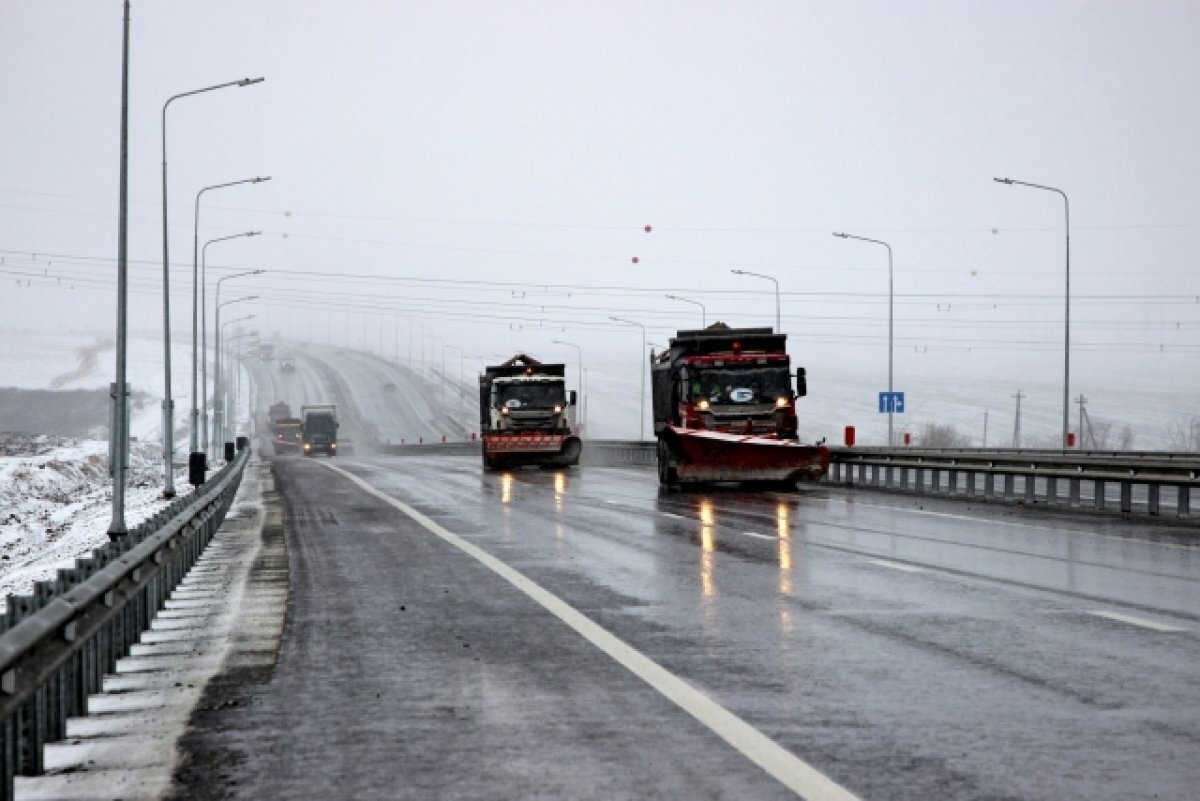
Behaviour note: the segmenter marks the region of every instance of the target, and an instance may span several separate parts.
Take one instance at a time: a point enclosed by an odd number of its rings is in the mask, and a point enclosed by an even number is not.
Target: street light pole
[[[167,112],[171,103],[177,99],[232,86],[243,87],[264,81],[262,77],[253,79],[247,78],[236,81],[228,82],[174,95],[167,99],[162,108],[161,120],[162,144],[162,191],[163,249],[163,308],[164,330],[164,389],[163,412],[163,442],[165,469],[164,497],[171,498],[175,496],[173,469],[174,438],[173,433],[173,402],[171,394],[170,313],[169,294],[169,264],[168,203],[167,141]]]
[[[587,397],[585,388],[583,382],[584,368],[581,347],[577,344],[554,339],[551,343],[572,347],[577,350],[578,361],[580,396],[581,394],[581,405],[578,424],[580,428],[586,429],[586,407]]]
[[[228,405],[228,379],[223,376],[228,370],[229,355],[223,352],[228,344],[222,330],[230,325],[254,319],[256,315],[250,314],[227,322],[218,326],[218,336],[221,342],[218,354],[219,359],[218,372],[222,374],[221,387],[221,396],[218,401],[221,409],[221,426],[219,434],[222,444],[228,441],[228,416],[226,412]]]
[[[124,515],[128,437],[127,394],[126,390],[127,278],[128,142],[128,101],[130,2],[125,0],[123,23],[119,164],[119,204],[117,279],[117,312],[116,375],[112,400],[114,405],[113,426],[110,432],[111,452],[110,462],[113,474],[112,513],[108,534],[111,540],[119,539],[128,533]]]
[[[641,378],[640,407],[639,427],[638,440],[642,440],[645,434],[644,422],[645,402],[645,375],[648,368],[646,365],[642,365],[640,370]],[[641,329],[642,337],[642,343],[640,353],[642,358],[646,358],[646,343],[645,326],[639,322],[618,317],[610,317],[611,320],[631,325],[636,325]]]
[[[221,362],[222,358],[221,343],[222,327],[220,321],[220,294],[221,284],[227,280],[244,276],[262,274],[264,270],[259,269],[236,273],[219,278],[216,283],[215,304],[216,311],[214,348],[216,359],[216,367],[214,381],[214,439],[214,449],[218,454],[220,450],[219,444],[224,442],[224,413],[222,395],[222,383]]]
[[[671,299],[699,306],[701,308],[702,318],[702,328],[706,326],[706,311],[705,306],[701,302],[678,296],[671,294],[666,294],[665,297]]]
[[[208,418],[206,393],[207,381],[206,293],[205,274],[201,272],[197,283],[198,232],[201,197],[205,192],[248,183],[259,183],[271,180],[270,176],[259,177],[206,186],[196,193],[194,208],[193,272],[192,369],[192,426],[190,442],[192,452],[196,452],[196,425],[197,399],[196,394],[197,332],[197,314],[199,310],[201,354],[200,366],[201,378],[201,396],[200,400],[202,439],[200,450],[203,454],[208,454]]]
[[[1009,185],[1017,185],[1057,193],[1063,198],[1065,214],[1066,247],[1064,309],[1064,369],[1062,447],[1068,449],[1069,437],[1070,393],[1069,386],[1070,364],[1070,221],[1068,196],[1063,190],[1048,186],[1005,178],[993,178],[996,182]]]
[[[236,303],[259,299],[257,295],[250,295],[227,301],[216,306],[216,324],[214,349],[216,362],[215,367],[213,402],[214,409],[213,440],[214,446],[219,442],[223,442],[221,425],[223,421],[223,411],[220,407],[221,363],[221,335],[220,312],[221,307]],[[216,452],[212,457],[216,459]],[[220,450],[214,447],[214,451]],[[204,447],[208,448],[207,442]]]
[[[888,257],[889,291],[888,340],[888,390],[889,396],[888,419],[888,446],[892,448],[894,444],[893,429],[894,402],[893,387],[893,366],[894,348],[893,344],[894,304],[893,253],[891,246],[886,242],[836,231],[833,235],[845,239],[852,239],[882,245],[887,249]]]
[[[780,305],[779,284],[777,280],[771,276],[743,270],[733,269],[730,271],[735,274],[752,276],[761,278],[772,281],[775,285],[776,313],[776,322],[775,333],[781,333],[780,314]]]
[[[237,403],[240,396],[241,382],[241,375],[240,364],[242,360],[242,344],[239,340],[248,337],[258,337],[258,330],[253,330],[235,335],[229,339],[230,346],[229,360],[239,367],[234,374],[234,388],[232,405],[227,403],[231,413],[227,416],[232,418],[235,438],[236,436],[236,419]],[[237,360],[234,360],[233,344],[237,342]],[[251,319],[256,315],[250,315],[243,319]]]
[[[201,373],[200,388],[200,425],[202,429],[203,439],[199,452],[202,459],[206,457],[209,448],[208,429],[207,390],[206,275],[206,253],[210,244],[237,238],[258,236],[262,233],[258,231],[249,231],[242,233],[207,240],[201,251],[200,293],[204,301],[202,308],[200,340],[202,344],[200,364]],[[193,417],[192,440],[193,453],[197,452],[196,445],[196,363],[195,332],[193,332]]]

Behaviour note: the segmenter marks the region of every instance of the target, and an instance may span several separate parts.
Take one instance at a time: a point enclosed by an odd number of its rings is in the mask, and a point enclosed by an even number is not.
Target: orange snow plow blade
[[[794,483],[801,480],[816,481],[825,476],[830,464],[830,453],[824,445],[806,445],[794,440],[784,440],[767,437],[731,434],[705,430],[685,429],[667,425],[662,434],[662,441],[669,450],[673,464],[674,480],[680,483],[721,482],[767,482]]]
[[[491,466],[528,464],[560,466],[577,465],[582,446],[578,437],[571,433],[551,434],[532,432],[507,434],[483,434],[483,451],[485,462]]]

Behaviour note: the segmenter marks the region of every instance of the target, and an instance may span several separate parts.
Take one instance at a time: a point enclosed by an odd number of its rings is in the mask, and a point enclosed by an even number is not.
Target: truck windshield
[[[715,404],[750,404],[772,403],[779,397],[791,397],[791,376],[787,366],[773,367],[722,368],[694,369],[689,382],[692,400],[706,399]]]
[[[497,401],[497,407],[518,408],[551,408],[557,405],[563,405],[565,397],[564,385],[560,383],[531,383],[498,384],[496,392]]]

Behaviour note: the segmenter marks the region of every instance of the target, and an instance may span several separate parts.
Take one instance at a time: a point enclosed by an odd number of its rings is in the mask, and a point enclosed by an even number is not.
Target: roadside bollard
[[[233,461],[235,457],[235,443],[228,441],[224,443],[224,459],[227,463]]]
[[[192,486],[197,487],[205,483],[206,473],[206,454],[203,452],[193,452],[189,453],[188,464],[188,481]]]

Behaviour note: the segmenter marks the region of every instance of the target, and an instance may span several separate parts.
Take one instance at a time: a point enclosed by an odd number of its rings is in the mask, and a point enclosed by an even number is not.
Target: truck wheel
[[[657,446],[657,464],[659,481],[662,486],[670,486],[678,483],[678,477],[676,468],[673,462],[669,448],[665,441],[659,439]]]
[[[582,449],[582,443],[577,439],[568,439],[564,444],[559,465],[565,467],[574,466],[578,465]]]

